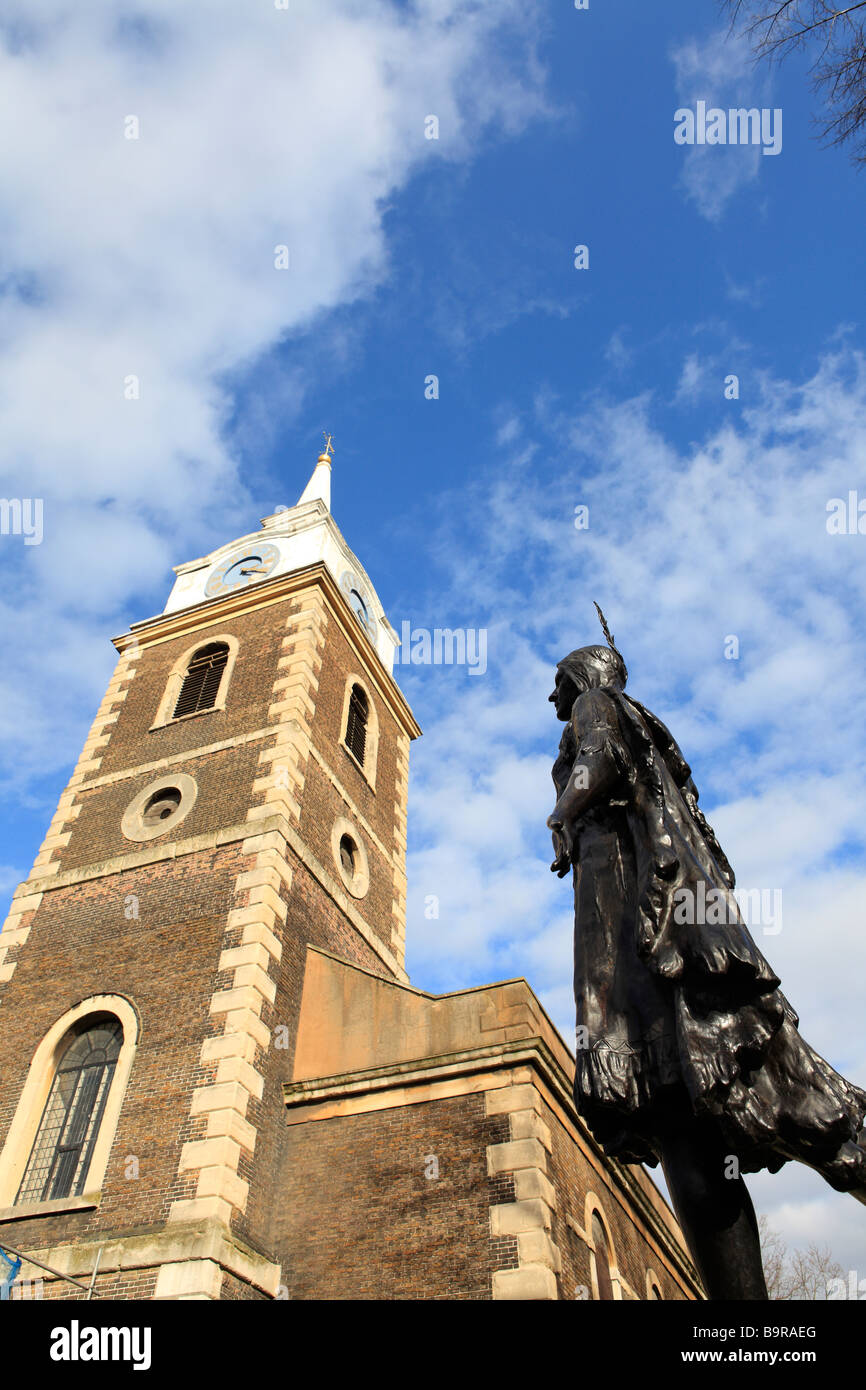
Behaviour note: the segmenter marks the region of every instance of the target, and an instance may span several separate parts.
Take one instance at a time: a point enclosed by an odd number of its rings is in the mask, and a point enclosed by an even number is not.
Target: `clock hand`
[[[241,569],[240,574],[245,575],[255,573],[265,573],[267,572],[264,566],[260,566],[256,567],[252,567],[244,569]]]

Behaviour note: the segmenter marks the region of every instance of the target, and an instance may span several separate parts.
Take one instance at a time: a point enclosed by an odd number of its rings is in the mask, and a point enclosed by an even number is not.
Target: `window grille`
[[[44,1201],[82,1194],[123,1039],[122,1026],[117,1018],[90,1019],[84,1031],[75,1030],[61,1056],[16,1202]]]

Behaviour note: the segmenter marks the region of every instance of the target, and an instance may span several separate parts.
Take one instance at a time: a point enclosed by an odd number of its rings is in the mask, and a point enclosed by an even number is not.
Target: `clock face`
[[[265,543],[234,552],[213,569],[209,577],[205,589],[206,598],[222,595],[253,584],[269,576],[277,565],[280,555],[278,547],[270,543]]]
[[[341,588],[358,621],[371,641],[375,646],[377,631],[377,626],[371,610],[371,602],[364,587],[358,577],[352,571],[346,571],[343,576],[341,582]]]

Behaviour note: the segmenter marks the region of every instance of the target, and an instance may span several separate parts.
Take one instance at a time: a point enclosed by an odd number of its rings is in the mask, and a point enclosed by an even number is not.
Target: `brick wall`
[[[275,1215],[275,1231],[289,1297],[296,1299],[491,1299],[492,1272],[509,1253],[495,1250],[490,1239],[489,1206],[495,1200],[487,1174],[486,1148],[502,1131],[501,1117],[487,1118],[483,1095],[473,1094],[288,1127],[287,1160]],[[438,1178],[424,1176],[431,1154],[438,1160]]]
[[[272,1301],[263,1293],[232,1274],[223,1273],[220,1295],[220,1301]]]
[[[104,1274],[98,1273],[94,1286],[92,1298],[99,1301],[149,1300],[153,1298],[157,1275],[157,1270],[145,1268],[138,1270],[110,1271]],[[43,1301],[87,1301],[86,1291],[64,1281],[54,1279],[44,1273],[41,1294]],[[89,1277],[75,1275],[79,1282],[89,1284]]]
[[[552,1109],[544,1103],[542,1117],[551,1130],[553,1146],[549,1161],[549,1176],[556,1190],[557,1206],[552,1216],[551,1237],[561,1252],[562,1270],[558,1281],[560,1299],[573,1300],[579,1285],[592,1290],[589,1248],[566,1220],[569,1216],[581,1228],[585,1228],[585,1199],[590,1188],[601,1199],[603,1219],[613,1246],[613,1256],[622,1274],[641,1300],[646,1298],[646,1271],[652,1267],[665,1299],[681,1299],[685,1296],[647,1240],[639,1217],[626,1205],[606,1174],[600,1174],[588,1161]]]
[[[57,888],[43,875],[34,890],[43,894],[26,940],[9,948],[5,963],[15,969],[0,985],[0,1146],[6,1137],[35,1048],[58,1018],[91,994],[119,994],[132,1001],[141,1019],[140,1037],[98,1207],[14,1223],[15,1243],[25,1250],[139,1234],[164,1225],[175,1201],[196,1197],[197,1169],[178,1171],[184,1144],[207,1137],[207,1114],[190,1117],[192,1094],[215,1083],[217,1063],[200,1063],[202,1042],[221,1035],[224,1023],[209,1012],[214,993],[232,988],[234,970],[218,971],[220,954],[241,946],[243,928],[226,930],[227,914],[248,904],[235,882],[254,865],[239,842]],[[49,856],[61,873],[243,823],[263,802],[261,753],[274,745],[266,738],[191,757],[178,766],[198,784],[196,804],[179,825],[147,843],[126,840],[119,828],[124,811],[142,788],[170,769],[137,768],[270,726],[277,732],[274,684],[285,675],[287,620],[309,600],[287,595],[286,600],[141,648],[132,677],[115,677],[114,718],[104,726],[107,741],[65,800],[76,804]],[[246,1118],[255,1131],[255,1150],[242,1146],[236,1174],[250,1186],[247,1210],[233,1215],[233,1231],[268,1258],[285,1249],[285,1235],[273,1223],[292,1164],[281,1084],[291,1076],[308,941],[390,979],[390,971],[325,890],[289,849],[292,884],[277,889],[287,908],[286,921],[273,927],[284,954],[266,965],[277,995],[260,1013],[272,1041],[254,1059],[265,1085],[261,1099],[251,1096]],[[380,837],[387,854],[364,834],[371,875],[370,892],[356,905],[363,918],[391,946],[398,730],[382,699],[374,695],[379,721],[378,775],[375,794],[339,742],[347,673],[369,674],[335,621],[328,623],[321,665],[309,691],[315,706],[311,732],[316,747]],[[151,730],[172,667],[180,655],[224,632],[240,641],[225,708]],[[354,814],[315,760],[301,753],[300,835],[336,881],[329,839],[335,816]],[[99,1275],[97,1297],[149,1297],[156,1274],[127,1271],[123,1276]],[[471,1205],[476,1178],[486,1185],[485,1144],[467,1140],[465,1152],[451,1156],[462,1167],[476,1165],[466,1200]],[[232,1275],[224,1277],[221,1296],[232,1299],[261,1296]],[[425,1180],[424,1205],[442,1227],[444,1218]],[[274,1029],[285,1024],[287,1047],[276,1047]],[[125,1176],[128,1156],[138,1159],[138,1177]],[[449,1258],[458,1267],[458,1242]]]
[[[266,727],[286,615],[286,603],[278,603],[268,608],[238,615],[155,645],[142,647],[119,721],[114,726],[99,769],[99,776],[159,759]],[[240,643],[225,710],[210,711],[151,731],[173,664],[192,646],[203,646],[223,631],[237,637]]]
[[[300,825],[301,835],[319,861],[336,881],[340,882],[331,847],[331,833],[335,818],[343,816],[356,823],[351,807],[345,803],[321,767],[312,758],[307,762]],[[358,911],[389,950],[391,946],[393,890],[393,859],[385,856],[361,825],[357,825],[358,833],[363,840],[367,855],[370,879],[369,888],[363,899],[352,900]],[[391,789],[391,830],[386,845],[393,842],[393,806],[394,794]],[[384,786],[381,795],[387,796]]]
[[[273,1005],[263,1007],[262,1018],[271,1033],[271,1046],[256,1064],[264,1079],[262,1100],[250,1099],[247,1119],[258,1129],[254,1155],[242,1158],[239,1173],[251,1183],[247,1213],[236,1216],[232,1227],[241,1238],[247,1239],[270,1258],[275,1258],[277,1238],[274,1222],[275,1206],[282,1201],[283,1176],[290,1161],[282,1086],[292,1078],[308,941],[353,961],[386,978],[392,978],[383,963],[346,920],[341,911],[292,853],[288,854],[293,876],[286,922],[279,936],[284,950],[276,978],[277,990]]]
[[[71,824],[69,844],[55,854],[63,871],[146,849],[157,849],[166,844],[243,823],[254,797],[250,787],[257,773],[257,758],[264,743],[256,742],[221,750],[186,761],[177,769],[195,780],[198,790],[192,810],[171,830],[146,842],[130,841],[121,832],[121,820],[128,806],[139,793],[159,775],[171,779],[170,769],[159,774],[149,771],[89,791],[84,787],[79,793],[80,814]]]
[[[377,694],[368,663],[360,661],[336,623],[330,623],[328,631],[328,640],[322,655],[322,667],[316,701],[316,715],[313,727],[313,743],[328,762],[357,806],[389,849],[393,846],[394,824],[394,790],[396,778],[397,726],[383,699]],[[379,729],[376,788],[374,792],[348,752],[340,744],[345,731],[341,726],[346,681],[350,673],[360,674],[368,683],[378,713]]]
[[[120,994],[134,1002],[141,1020],[140,1038],[98,1208],[15,1224],[16,1242],[23,1249],[84,1238],[98,1230],[134,1231],[165,1219],[171,1201],[195,1188],[189,1177],[176,1178],[181,1145],[200,1136],[205,1121],[189,1119],[191,1090],[211,1079],[214,1068],[200,1065],[201,1039],[215,1029],[207,1011],[218,977],[217,968],[233,884],[244,861],[238,845],[186,857],[179,866],[157,864],[47,892],[35,914],[33,926],[3,998],[0,1033],[0,1145],[4,1142],[35,1048],[56,1020],[81,1000],[95,994]],[[139,1158],[139,1177],[128,1180],[123,1169],[127,1155]],[[125,918],[127,895],[138,898],[139,918]]]

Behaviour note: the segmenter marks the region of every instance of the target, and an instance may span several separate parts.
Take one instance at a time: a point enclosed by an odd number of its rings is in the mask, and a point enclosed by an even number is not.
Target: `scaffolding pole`
[[[92,1280],[89,1286],[74,1278],[61,1272],[25,1253],[4,1244],[0,1244],[0,1248],[24,1262],[28,1263],[84,1290],[88,1297],[91,1297],[93,1285],[101,1254],[102,1246],[98,1252]]]

